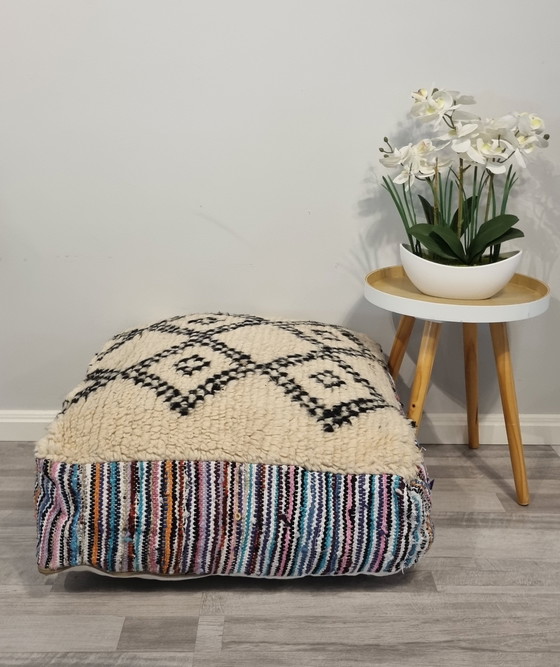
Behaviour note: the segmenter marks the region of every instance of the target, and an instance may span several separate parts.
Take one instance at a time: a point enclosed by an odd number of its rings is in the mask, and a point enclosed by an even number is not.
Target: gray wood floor
[[[524,509],[514,503],[507,446],[486,446],[473,453],[465,447],[440,445],[426,447],[426,460],[433,479],[436,540],[430,552],[416,568],[404,574],[386,578],[363,577],[317,578],[281,581],[218,577],[178,582],[112,579],[89,573],[73,572],[47,577],[37,574],[34,557],[35,534],[32,503],[33,451],[30,443],[0,443],[0,665],[96,665],[228,667],[386,665],[439,667],[560,666],[560,446],[527,446],[526,453],[533,503]]]

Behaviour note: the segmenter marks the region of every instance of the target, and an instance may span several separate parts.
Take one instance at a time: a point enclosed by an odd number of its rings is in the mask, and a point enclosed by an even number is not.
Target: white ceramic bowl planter
[[[490,298],[499,292],[510,280],[516,272],[522,255],[522,251],[515,251],[498,262],[476,266],[461,266],[440,264],[420,257],[411,252],[405,245],[401,243],[400,250],[401,261],[406,274],[415,287],[425,294],[442,298],[476,300]]]

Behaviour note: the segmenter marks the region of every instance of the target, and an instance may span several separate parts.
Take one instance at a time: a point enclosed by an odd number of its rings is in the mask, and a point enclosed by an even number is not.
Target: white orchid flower
[[[453,128],[449,128],[447,132],[436,139],[450,143],[451,149],[458,153],[465,153],[470,148],[473,137],[476,136],[478,129],[478,124],[474,123],[468,123],[456,122]]]
[[[410,187],[415,177],[414,172],[413,174],[408,166],[399,174],[393,180],[394,183],[399,184],[404,184],[407,191]]]
[[[528,155],[533,152],[536,147],[545,147],[548,145],[548,141],[541,136],[535,135],[530,136],[520,135],[515,136],[516,144],[514,152],[514,156],[519,166],[525,168],[526,166],[526,162],[523,155]]]
[[[403,167],[402,171],[393,179],[393,183],[404,184],[408,190],[415,178],[424,179],[434,176],[437,170],[441,170],[451,164],[451,159],[441,155],[441,148],[436,148],[430,139],[424,139],[416,144],[406,146],[406,154],[400,149],[400,156],[404,156],[402,160],[396,164],[387,165],[386,159],[380,161],[387,166],[397,166],[398,163]],[[393,153],[388,157],[393,159]]]
[[[465,110],[461,108],[458,108],[453,111],[453,118],[454,122],[460,121],[465,122],[473,122],[477,123],[481,121],[480,116],[471,112]]]
[[[506,172],[506,167],[503,163],[497,162],[488,162],[486,166],[487,170],[494,174],[502,174]]]
[[[380,160],[381,164],[388,168],[392,168],[397,166],[402,165],[407,161],[408,157],[412,145],[411,143],[401,148],[395,148],[392,153],[385,153]]]
[[[540,134],[544,132],[545,127],[544,122],[541,118],[534,114],[524,112],[517,115],[517,126],[521,135],[530,136],[534,134]]]
[[[410,167],[410,170],[415,174],[422,173],[422,168],[426,166],[426,159],[437,150],[430,139],[424,139],[410,147],[405,165]]]
[[[476,144],[480,131],[478,123],[462,123],[457,121],[454,128],[450,128],[446,133],[437,138],[438,140],[447,141],[450,148],[462,159],[474,163],[482,165],[486,165],[487,159],[477,149]]]
[[[452,159],[447,156],[438,155],[434,155],[422,159],[418,166],[417,178],[428,178],[432,177],[436,174],[436,170],[440,172],[446,168],[452,163]]]
[[[457,150],[459,157],[468,162],[484,166],[487,164],[487,157],[480,152],[476,146],[476,136],[472,140],[464,141],[463,144],[458,146],[460,148],[465,149],[461,151]]]
[[[427,155],[437,150],[432,141],[428,138],[421,140],[417,143],[412,146],[410,150],[410,157],[420,156]]]
[[[487,137],[477,137],[476,144],[477,150],[483,155],[489,159],[501,159],[513,148],[510,143],[504,140]]]
[[[502,133],[503,131],[514,132],[517,126],[517,119],[515,115],[510,113],[500,117],[496,119],[491,119],[487,120],[485,125],[487,132],[494,131],[498,133]]]
[[[453,97],[455,107],[460,107],[464,105],[471,105],[477,103],[474,97],[470,95],[465,95],[459,91],[451,90],[446,91]]]
[[[431,93],[433,93],[433,86],[430,93],[428,89],[422,88],[415,92],[411,93],[412,97],[417,101],[423,101],[427,100]]]
[[[535,135],[529,136],[523,135],[521,134],[516,136],[516,141],[518,149],[526,154],[531,153],[538,144],[539,140],[539,137]]]
[[[444,90],[430,89],[432,90],[421,89],[412,95],[413,99],[415,100],[411,110],[411,115],[425,122],[430,122],[434,121],[438,124],[446,113],[448,113],[454,109],[454,102],[453,95]]]
[[[495,174],[505,173],[506,168],[504,163],[509,159],[514,152],[514,148],[511,143],[500,138],[494,138],[487,136],[485,137],[478,137],[476,141],[476,151],[486,159],[486,168],[491,172]]]

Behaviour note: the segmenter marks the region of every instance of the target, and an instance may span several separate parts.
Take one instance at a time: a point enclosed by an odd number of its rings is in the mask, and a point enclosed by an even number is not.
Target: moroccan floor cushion
[[[47,574],[73,567],[89,567],[108,574],[154,575],[168,577],[220,574],[268,577],[296,577],[308,575],[390,574],[412,566],[431,544],[430,487],[412,426],[404,416],[378,344],[340,326],[219,314],[180,316],[117,335],[92,360],[83,383],[67,396],[61,411],[36,447],[36,502],[39,570]]]

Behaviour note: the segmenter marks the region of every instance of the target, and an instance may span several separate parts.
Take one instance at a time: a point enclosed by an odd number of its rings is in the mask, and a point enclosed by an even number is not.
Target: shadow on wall
[[[363,179],[364,197],[357,202],[357,215],[365,222],[359,233],[356,247],[350,252],[349,265],[345,267],[348,272],[362,281],[364,276],[368,273],[389,263],[388,257],[398,257],[398,245],[406,239],[402,223],[389,195],[382,186],[382,176],[391,174],[380,165],[370,164]],[[397,126],[397,130],[388,138],[393,146],[400,146],[410,141],[411,129],[408,123],[400,122]],[[380,147],[383,142],[383,137],[379,136],[378,141]],[[420,137],[414,136],[413,141]],[[378,152],[380,160],[382,154]]]
[[[539,156],[539,158],[528,164],[528,174],[521,174],[520,182],[514,188],[512,199],[511,210],[521,218],[518,225],[525,233],[527,239],[518,241],[518,247],[525,249],[523,261],[523,272],[547,282],[551,280],[553,269],[560,255],[560,235],[557,221],[560,208],[560,172],[555,164]]]

